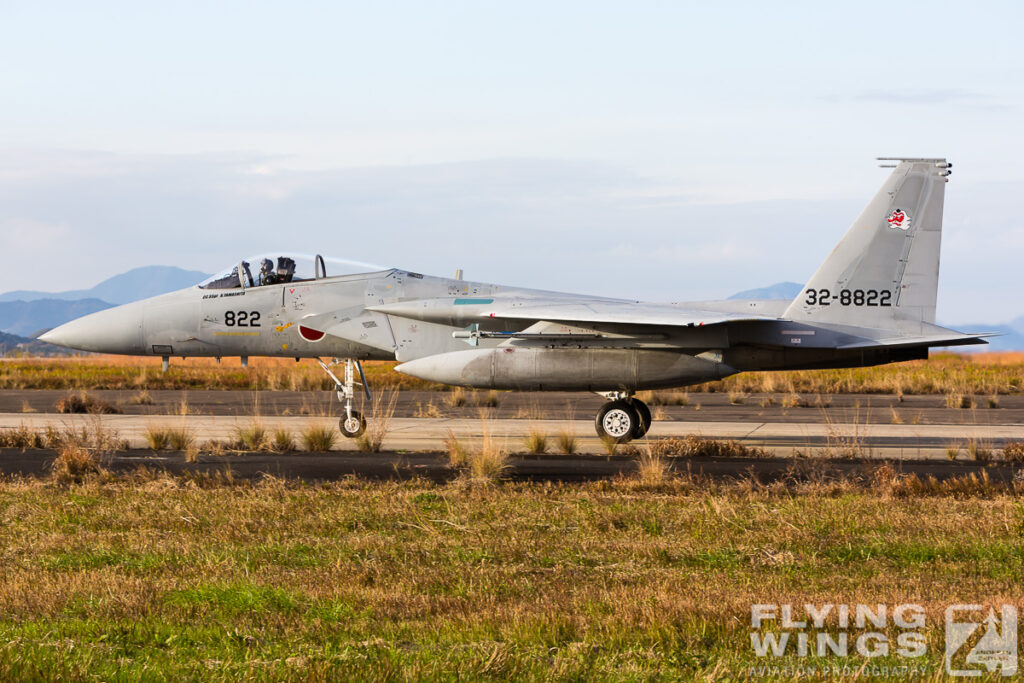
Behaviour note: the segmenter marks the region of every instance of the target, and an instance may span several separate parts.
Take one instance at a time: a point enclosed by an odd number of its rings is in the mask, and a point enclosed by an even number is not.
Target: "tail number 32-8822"
[[[812,289],[806,290],[805,304],[810,305],[828,306],[834,304],[844,306],[891,306],[892,292],[888,290],[882,290],[842,289],[836,292],[825,289]]]
[[[224,315],[224,323],[226,326],[249,327],[260,327],[260,311],[227,311]]]

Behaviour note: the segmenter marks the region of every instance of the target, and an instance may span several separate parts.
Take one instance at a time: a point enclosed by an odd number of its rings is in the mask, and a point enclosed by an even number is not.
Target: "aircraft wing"
[[[557,298],[481,298],[428,299],[368,306],[368,310],[406,318],[455,326],[462,326],[493,320],[538,321],[650,326],[691,327],[746,320],[774,320],[778,318],[697,309],[680,306],[609,299]]]

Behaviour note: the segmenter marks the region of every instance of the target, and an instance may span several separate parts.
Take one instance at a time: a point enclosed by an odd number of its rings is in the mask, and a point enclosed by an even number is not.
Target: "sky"
[[[947,190],[938,318],[945,323],[1004,322],[1024,313],[1016,271],[1024,251],[1024,118],[1024,5],[1014,2],[703,3],[673,2],[253,2],[0,2],[0,290],[84,288],[138,265],[161,264],[214,272],[248,255],[274,250],[319,253],[447,276],[462,267],[468,278],[530,287],[664,301],[709,299],[785,280],[806,282],[884,180],[876,156],[945,156],[955,164]]]

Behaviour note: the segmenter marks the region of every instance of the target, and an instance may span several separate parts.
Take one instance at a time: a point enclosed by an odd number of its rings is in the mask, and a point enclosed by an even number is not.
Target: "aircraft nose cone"
[[[102,353],[135,354],[143,352],[141,341],[142,310],[130,304],[87,315],[59,326],[37,337],[41,341],[56,345],[79,350]]]

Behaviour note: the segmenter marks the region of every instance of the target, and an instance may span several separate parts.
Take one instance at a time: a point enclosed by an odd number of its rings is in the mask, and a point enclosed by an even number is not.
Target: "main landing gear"
[[[624,443],[636,438],[641,438],[645,436],[651,425],[651,413],[647,405],[638,399],[620,392],[602,394],[610,399],[608,403],[604,404],[598,412],[595,419],[595,428],[599,437],[610,439],[618,443]]]
[[[366,420],[362,414],[351,407],[355,393],[355,384],[360,384],[368,401],[372,398],[360,362],[352,359],[339,360],[335,359],[329,364],[318,358],[318,362],[324,371],[335,381],[337,399],[344,403],[345,412],[339,421],[339,429],[344,437],[355,438],[363,434],[366,428]],[[338,379],[331,368],[344,363],[344,382]],[[356,383],[355,374],[357,370],[360,378]]]

